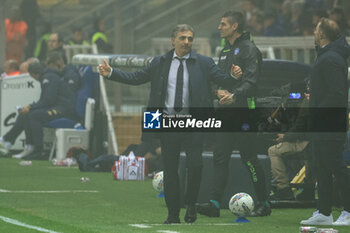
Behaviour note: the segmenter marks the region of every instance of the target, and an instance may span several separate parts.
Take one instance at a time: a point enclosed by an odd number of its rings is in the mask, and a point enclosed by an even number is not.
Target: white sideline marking
[[[163,230],[159,230],[156,232],[163,233],[180,233],[176,231]]]
[[[97,193],[100,191],[94,190],[54,190],[40,191],[35,191],[21,190],[13,191],[2,189],[0,189],[0,193]]]
[[[237,223],[216,223],[198,224],[196,223],[192,224],[184,223],[182,224],[168,224],[171,225],[175,225],[179,226],[177,225],[186,226],[238,226],[243,224]],[[150,226],[164,226],[164,224],[147,224]]]
[[[147,228],[153,228],[151,226],[143,224],[128,224],[131,226],[139,228],[144,228],[142,229]]]
[[[14,219],[9,218],[2,216],[0,216],[0,219],[4,221],[5,222],[15,225],[27,228],[32,229],[43,232],[52,233],[60,233],[55,231],[54,231],[39,227],[26,224]]]

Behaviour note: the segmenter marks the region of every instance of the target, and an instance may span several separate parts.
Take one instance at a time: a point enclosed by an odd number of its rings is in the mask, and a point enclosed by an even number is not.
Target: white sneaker
[[[337,226],[350,226],[350,213],[346,211],[342,211],[341,214],[338,219],[335,222],[334,221],[332,225]]]
[[[331,213],[330,216],[326,216],[322,214],[317,211],[317,212],[314,213],[313,216],[306,220],[302,220],[300,223],[300,224],[305,225],[332,225],[333,221],[333,217]]]
[[[23,158],[23,157],[28,155],[34,151],[34,146],[32,145],[27,144],[29,145],[25,145],[25,147],[23,151],[21,153],[13,155],[12,158],[20,159]]]
[[[1,140],[0,141],[0,156],[4,156],[4,155],[8,154],[9,150],[9,148],[11,144],[8,143],[8,142]]]

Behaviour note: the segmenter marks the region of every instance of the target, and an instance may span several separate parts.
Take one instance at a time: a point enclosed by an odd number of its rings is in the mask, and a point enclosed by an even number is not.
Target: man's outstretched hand
[[[109,65],[106,60],[104,60],[104,64],[99,64],[99,71],[100,75],[102,75],[104,77],[108,77],[111,71],[111,67]]]

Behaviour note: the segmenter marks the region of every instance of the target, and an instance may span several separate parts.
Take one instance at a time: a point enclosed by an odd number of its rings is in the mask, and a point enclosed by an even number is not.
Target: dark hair
[[[178,24],[180,25],[176,25],[172,31],[171,36],[171,38],[175,38],[179,32],[190,31],[193,33],[193,38],[194,36],[194,31],[193,27],[187,24]]]
[[[341,35],[340,30],[338,24],[334,21],[327,18],[321,18],[319,22],[319,28],[323,33],[328,40],[332,42],[333,41],[337,40],[340,36]]]
[[[52,64],[56,64],[59,60],[63,60],[63,57],[61,53],[56,51],[52,51],[54,52],[50,52],[48,55],[47,60],[46,58],[46,63],[47,65]]]
[[[39,62],[32,62],[34,63],[30,63],[28,66],[28,73],[33,74],[41,74],[44,68],[42,64]]]
[[[242,33],[245,27],[245,22],[244,17],[242,13],[237,11],[228,11],[223,14],[222,18],[227,18],[229,23],[232,25],[232,24],[236,23],[238,24],[237,31],[237,32]]]

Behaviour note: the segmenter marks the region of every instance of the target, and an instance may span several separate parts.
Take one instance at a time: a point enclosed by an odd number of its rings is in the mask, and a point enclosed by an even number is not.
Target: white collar
[[[190,57],[190,53],[187,54],[180,59],[188,59]],[[177,56],[177,58],[180,58],[176,53],[174,50],[173,58],[174,60]]]

